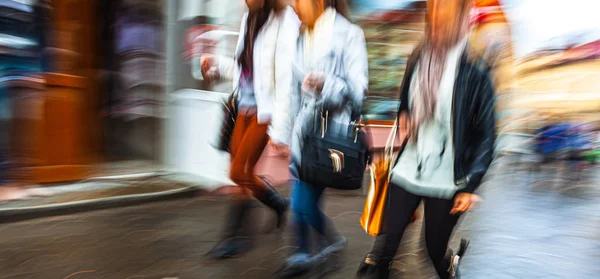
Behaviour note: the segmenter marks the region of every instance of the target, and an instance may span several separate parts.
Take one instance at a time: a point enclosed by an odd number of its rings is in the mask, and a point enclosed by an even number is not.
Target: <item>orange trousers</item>
[[[255,174],[255,167],[259,160],[269,140],[267,132],[269,124],[258,124],[257,118],[256,109],[241,109],[238,114],[234,128],[230,144],[231,163],[230,172],[230,177],[237,185],[246,190],[244,195],[248,195],[250,191],[255,197],[259,198],[264,191],[265,185]]]

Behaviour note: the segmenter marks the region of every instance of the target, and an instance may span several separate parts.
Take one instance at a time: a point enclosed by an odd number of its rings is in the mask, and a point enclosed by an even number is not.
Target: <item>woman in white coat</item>
[[[292,104],[301,106],[295,109],[296,113],[291,148],[291,173],[298,178],[292,194],[292,209],[298,240],[298,251],[288,260],[288,264],[298,266],[298,263],[315,262],[326,255],[339,250],[345,246],[346,240],[336,232],[331,221],[319,208],[321,197],[327,185],[312,185],[303,181],[300,176],[302,149],[305,135],[314,129],[315,116],[323,110],[328,111],[328,127],[335,127],[341,131],[347,131],[351,122],[360,116],[363,101],[368,85],[368,63],[365,38],[362,29],[347,19],[348,6],[345,0],[295,0],[295,9],[303,25],[298,41],[294,63],[294,91]],[[308,236],[309,226],[319,232],[321,248],[315,255],[311,251]]]
[[[249,10],[243,17],[235,60],[206,55],[201,58],[203,76],[208,79],[227,78],[233,79],[233,85],[238,94],[238,114],[232,135],[230,148],[231,160],[230,178],[241,188],[241,194],[234,198],[230,211],[222,241],[209,254],[216,258],[225,258],[234,256],[248,249],[248,236],[242,225],[250,207],[251,195],[274,211],[278,215],[277,228],[283,226],[289,202],[281,195],[265,180],[255,175],[254,168],[269,141],[278,150],[285,151],[290,139],[291,115],[290,111],[292,77],[291,66],[291,58],[294,50],[300,24],[292,8],[284,4],[279,0],[246,0]]]

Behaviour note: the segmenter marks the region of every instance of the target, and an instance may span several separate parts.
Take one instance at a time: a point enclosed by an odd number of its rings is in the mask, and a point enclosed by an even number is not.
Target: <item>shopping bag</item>
[[[387,202],[389,183],[391,158],[387,158],[385,156],[374,162],[370,167],[371,180],[367,197],[362,215],[360,219],[361,226],[365,229],[366,233],[372,236],[376,236],[383,232],[384,227],[385,207]]]
[[[383,232],[384,227],[385,209],[388,197],[389,183],[391,176],[394,154],[394,146],[396,138],[398,134],[398,117],[396,119],[389,135],[382,156],[368,167],[370,167],[371,177],[369,189],[364,208],[360,221],[361,225],[369,235],[376,236]]]
[[[390,180],[395,159],[403,150],[407,142],[407,137],[405,136],[403,141],[398,150],[394,150],[395,141],[398,134],[398,120],[397,118],[387,140],[383,154],[380,158],[370,165],[370,171],[371,177],[369,189],[364,208],[360,221],[361,225],[368,235],[375,236],[385,232],[384,221],[386,217],[386,209],[390,184]],[[412,217],[411,222],[416,221],[416,212]]]

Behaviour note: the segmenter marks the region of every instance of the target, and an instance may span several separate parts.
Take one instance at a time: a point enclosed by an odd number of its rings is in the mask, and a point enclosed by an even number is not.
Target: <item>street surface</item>
[[[270,278],[293,249],[294,241],[291,227],[283,235],[265,234],[258,236],[255,250],[238,258],[222,261],[205,260],[204,255],[217,241],[225,216],[226,203],[223,197],[201,197],[196,198],[47,218],[0,225],[0,279],[38,278],[42,279],[121,278]],[[600,187],[595,180],[574,184],[566,182],[555,184],[544,182],[533,183],[531,176],[525,172],[495,170],[479,192],[483,198],[481,205],[464,217],[452,243],[455,248],[460,237],[468,237],[472,243],[462,266],[463,278],[597,278],[600,272]],[[354,278],[355,269],[372,244],[372,239],[361,230],[358,220],[364,204],[364,197],[355,193],[328,192],[325,202],[326,213],[333,218],[337,227],[349,240],[346,252],[337,264],[329,264],[329,269],[338,266],[338,270],[328,273],[324,267],[301,278]],[[417,220],[407,232],[394,267],[398,269],[396,278],[435,278],[426,256],[421,239],[421,220]],[[264,216],[255,223],[266,223],[272,217],[262,208],[256,208],[256,214]]]

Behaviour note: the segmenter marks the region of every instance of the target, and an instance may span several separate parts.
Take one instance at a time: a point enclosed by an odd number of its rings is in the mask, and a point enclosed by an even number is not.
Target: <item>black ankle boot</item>
[[[375,258],[370,254],[368,254],[361,263],[356,273],[356,278],[371,278],[375,279],[376,278],[377,268],[377,263]]]
[[[453,250],[449,250],[445,258],[445,263],[448,267],[448,277],[446,278],[452,279],[456,279],[460,278],[459,265],[463,258],[468,248],[470,242],[465,239],[461,239],[460,247],[455,256],[452,251]]]
[[[259,201],[268,207],[274,210],[277,216],[276,229],[282,229],[285,225],[287,220],[286,215],[290,205],[290,201],[286,198],[281,195],[271,184],[264,176],[258,176],[264,183],[265,189],[263,193],[261,193],[260,197],[257,197]]]
[[[373,255],[369,254],[365,258],[359,267],[356,274],[356,278],[367,279],[385,279],[389,278],[389,274],[391,261],[389,260],[383,260],[379,259]]]
[[[234,200],[229,207],[227,217],[221,239],[208,253],[209,257],[217,259],[231,258],[249,249],[250,245],[250,237],[244,226],[245,217],[250,209],[252,208],[252,200]]]

